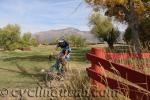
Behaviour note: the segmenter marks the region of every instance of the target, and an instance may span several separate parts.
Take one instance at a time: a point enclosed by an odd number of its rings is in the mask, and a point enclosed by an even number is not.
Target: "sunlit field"
[[[55,50],[55,45],[45,46],[47,45],[41,45],[37,47],[32,47],[32,51],[23,51],[19,50],[11,51],[0,51],[0,74],[1,72],[0,79],[0,88],[5,88],[9,89],[18,88],[32,88],[39,87],[50,88],[45,85],[44,81],[44,77],[41,73],[41,69],[45,69],[46,70],[50,68],[55,62],[55,57],[59,52],[59,50]],[[88,77],[86,72],[86,68],[91,66],[91,64],[86,58],[86,53],[90,52],[91,47],[101,47],[106,48],[106,45],[102,44],[98,44],[100,45],[89,45],[88,47],[78,48],[72,48],[71,56],[71,60],[69,62],[67,66],[68,66],[70,76],[68,79],[61,81],[54,81],[52,86],[58,89],[62,88],[66,88],[67,89],[71,87],[74,89],[78,89],[85,88],[89,90],[91,86],[89,77]],[[98,100],[96,99],[101,98],[101,100],[111,100],[116,99],[116,97],[107,96],[105,97],[94,97],[90,96],[92,97],[78,97],[79,100],[84,100],[90,98],[93,100]],[[128,60],[130,61],[120,60],[114,61],[121,64],[126,64],[124,65],[131,63],[131,62],[136,64],[138,62],[134,59]],[[76,100],[77,97],[64,97],[64,99]],[[118,94],[117,98],[125,98],[124,96]],[[116,76],[115,76],[108,72],[108,76],[113,77],[118,77]],[[148,67],[145,67],[146,70],[143,72],[148,73]],[[23,97],[28,100],[29,97]],[[145,61],[149,62],[149,58]],[[135,65],[134,68],[138,70],[138,67],[137,69]],[[63,99],[61,98],[57,98],[61,100]]]
[[[41,69],[49,69],[55,62],[55,58],[53,58],[53,56],[57,55],[58,52],[59,54],[59,49],[57,52],[54,48],[54,46],[41,46],[37,47],[33,47],[32,50],[33,51],[22,51],[18,50],[9,52],[10,51],[1,51],[0,54],[0,74],[1,72],[0,81],[1,81],[0,84],[1,87],[10,87],[8,88],[17,87],[22,87],[35,86],[37,85],[35,81],[31,78],[33,77],[27,75],[22,72],[24,70],[28,72],[28,73],[35,74],[39,72],[40,72]],[[85,58],[85,55],[88,50],[84,50],[84,48],[80,50],[80,49],[73,48],[72,57],[70,62],[69,63],[69,67],[74,69],[78,69],[78,70],[82,69],[82,70],[89,66]],[[50,60],[48,58],[50,54],[52,57]]]

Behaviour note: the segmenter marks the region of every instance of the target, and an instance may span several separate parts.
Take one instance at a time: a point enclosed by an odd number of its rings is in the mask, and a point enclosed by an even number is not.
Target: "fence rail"
[[[147,75],[140,72],[136,71],[131,68],[127,66],[118,64],[111,61],[107,60],[108,58],[106,57],[113,57],[113,59],[118,59],[122,57],[126,59],[131,56],[131,54],[130,55],[126,54],[123,55],[125,56],[121,56],[122,54],[110,53],[106,53],[103,49],[96,48],[92,48],[91,52],[86,55],[88,60],[91,61],[92,67],[88,68],[87,69],[88,76],[94,81],[95,81],[98,83],[100,83],[107,87],[107,86],[111,88],[112,89],[118,90],[124,94],[125,95],[129,94],[128,95],[130,99],[131,98],[133,100],[150,100],[150,75]],[[118,77],[121,77],[127,80],[128,82],[123,82],[117,79],[114,79],[107,76],[107,71],[108,71],[114,74],[118,75]],[[149,58],[150,58],[150,53],[144,53],[143,52],[142,57]],[[132,55],[132,56],[136,58],[136,57],[140,57],[136,55]],[[106,75],[105,75],[101,73],[106,73]],[[129,82],[132,83],[132,85],[130,84],[129,83]],[[99,71],[100,69],[101,71],[101,72]],[[101,69],[103,68],[104,70]],[[98,85],[97,83],[96,85]]]

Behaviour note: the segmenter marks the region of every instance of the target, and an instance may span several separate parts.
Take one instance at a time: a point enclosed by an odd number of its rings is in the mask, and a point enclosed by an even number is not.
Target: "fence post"
[[[92,64],[90,68],[91,69],[97,73],[103,75],[101,76],[106,76],[105,69],[96,62],[95,61],[91,61],[91,65]],[[98,57],[105,58],[106,52],[105,54],[105,49],[101,48],[92,48],[91,51],[91,53],[97,56]],[[95,88],[101,91],[105,90],[106,88],[106,86],[104,84],[100,83],[95,80],[92,80],[92,84],[94,87]]]

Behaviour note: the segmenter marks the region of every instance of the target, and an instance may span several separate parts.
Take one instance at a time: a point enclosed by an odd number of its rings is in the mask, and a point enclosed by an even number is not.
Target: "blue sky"
[[[33,33],[36,32],[42,31],[46,31],[52,29],[60,29],[68,27],[72,27],[77,28],[81,30],[89,30],[88,21],[89,15],[91,14],[92,10],[91,8],[84,3],[84,0],[0,0],[0,27],[2,27],[8,24],[19,24],[21,27],[23,32],[27,32],[29,31]],[[122,32],[126,27],[123,25],[119,23],[115,23],[115,26],[119,27],[119,28]],[[78,5],[81,4],[80,6]],[[75,9],[78,8],[77,10]]]
[[[84,2],[84,0],[0,0],[0,27],[2,27],[8,24],[19,24],[21,27],[23,32],[29,31],[33,32],[44,31],[52,29],[59,29],[67,27],[73,27],[77,28],[81,30],[87,30],[89,29],[88,24],[88,17],[90,14],[91,10]],[[80,3],[82,3],[81,4],[77,10],[76,9]]]

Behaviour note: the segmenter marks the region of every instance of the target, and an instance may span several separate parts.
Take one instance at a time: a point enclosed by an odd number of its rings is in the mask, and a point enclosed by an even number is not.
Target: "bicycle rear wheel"
[[[57,74],[59,73],[47,72],[45,78],[46,86],[48,87],[52,87],[52,83],[51,85],[52,81],[60,81],[61,80],[63,76],[60,74],[61,75]]]
[[[50,73],[52,72],[46,72],[45,79],[46,86],[50,87],[51,85],[51,83],[54,78],[52,74]]]

